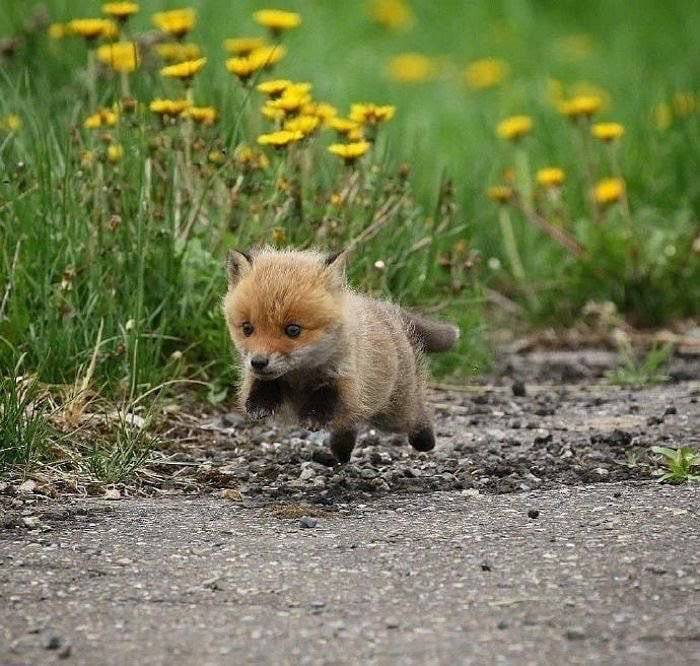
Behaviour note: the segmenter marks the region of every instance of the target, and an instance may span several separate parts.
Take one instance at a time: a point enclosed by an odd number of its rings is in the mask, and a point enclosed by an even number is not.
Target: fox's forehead
[[[228,316],[235,320],[256,322],[257,326],[279,327],[292,322],[310,328],[324,327],[339,318],[342,308],[342,295],[333,289],[322,266],[308,262],[293,261],[291,257],[276,257],[277,261],[270,261],[268,257],[256,258],[251,269],[227,296],[226,307]]]

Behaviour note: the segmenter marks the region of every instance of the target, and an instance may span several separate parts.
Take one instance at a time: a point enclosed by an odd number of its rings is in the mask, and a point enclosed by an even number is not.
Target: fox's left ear
[[[239,282],[241,278],[251,270],[252,264],[252,257],[248,254],[235,249],[229,251],[226,261],[226,266],[229,285],[234,286]]]
[[[329,275],[334,286],[341,288],[346,286],[345,268],[349,255],[349,250],[344,250],[339,252],[333,253],[327,256],[325,260],[325,264]]]

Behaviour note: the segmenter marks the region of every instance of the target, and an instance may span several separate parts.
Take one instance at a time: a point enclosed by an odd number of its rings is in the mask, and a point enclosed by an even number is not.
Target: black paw
[[[432,450],[435,446],[435,437],[432,428],[428,427],[425,427],[408,434],[409,443],[416,451],[425,452]]]
[[[254,419],[262,419],[273,415],[281,405],[282,401],[282,390],[279,381],[263,381],[255,380],[251,388],[245,403],[245,409],[248,415]]]
[[[330,447],[333,454],[339,463],[346,463],[350,461],[351,455],[355,444],[356,436],[356,432],[352,430],[344,430],[340,431],[335,431],[331,433],[330,442]]]
[[[322,426],[327,424],[335,415],[339,397],[338,392],[335,386],[325,385],[315,389],[306,397],[299,411],[299,418],[303,421],[307,422],[315,426]]]

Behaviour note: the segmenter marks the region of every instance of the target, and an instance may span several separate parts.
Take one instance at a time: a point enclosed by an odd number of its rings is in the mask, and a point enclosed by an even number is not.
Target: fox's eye
[[[301,326],[294,324],[290,324],[285,327],[285,334],[291,338],[295,338],[299,336],[302,330]]]
[[[242,332],[244,336],[249,337],[254,332],[254,328],[252,324],[249,322],[244,322],[241,327]]]

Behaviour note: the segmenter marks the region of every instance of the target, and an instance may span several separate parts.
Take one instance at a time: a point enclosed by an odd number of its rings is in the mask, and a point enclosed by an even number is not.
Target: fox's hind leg
[[[410,429],[408,435],[408,439],[411,446],[416,450],[422,452],[426,452],[432,450],[435,446],[435,440],[432,419],[424,404],[419,409],[419,416]]]
[[[331,431],[330,442],[330,446],[331,450],[338,462],[343,463],[349,462],[355,444],[357,433],[354,428],[344,428]]]

